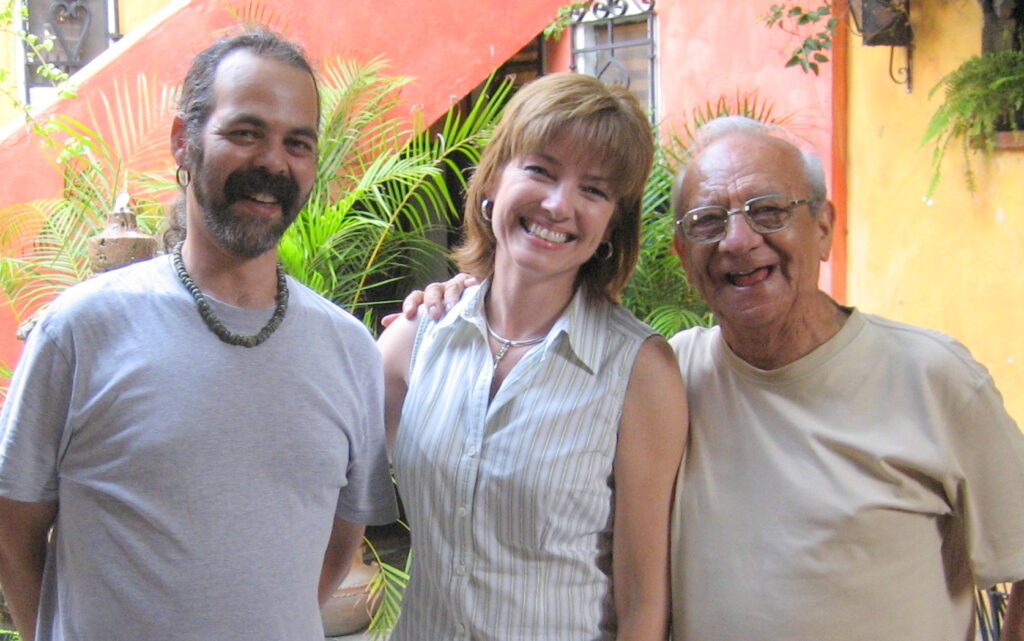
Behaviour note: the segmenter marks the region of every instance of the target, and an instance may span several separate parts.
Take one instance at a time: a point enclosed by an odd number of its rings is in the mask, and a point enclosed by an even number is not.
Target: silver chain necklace
[[[485,319],[485,326],[489,335],[502,344],[498,352],[493,358],[493,368],[496,369],[500,361],[510,348],[533,345],[539,343],[545,339],[547,335],[543,335],[535,338],[523,340],[513,340],[507,339],[499,335],[490,327],[489,323]]]

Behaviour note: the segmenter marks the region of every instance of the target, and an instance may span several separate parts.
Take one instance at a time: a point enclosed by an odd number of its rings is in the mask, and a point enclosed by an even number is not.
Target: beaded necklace
[[[265,326],[255,335],[240,335],[227,329],[213,311],[208,300],[187,272],[182,257],[183,242],[179,242],[171,255],[178,278],[195,300],[200,316],[212,332],[225,343],[246,347],[254,347],[266,341],[282,322],[287,310],[289,296],[285,274],[280,264],[276,265],[277,283],[276,305],[272,316]]]

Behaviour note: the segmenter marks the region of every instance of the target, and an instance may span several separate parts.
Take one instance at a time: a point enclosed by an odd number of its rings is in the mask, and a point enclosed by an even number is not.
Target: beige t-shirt
[[[801,360],[772,371],[757,370],[731,353],[717,328],[688,330],[671,339],[688,387],[692,438],[678,485],[673,523],[673,638],[688,641],[965,641],[973,624],[973,585],[1024,579],[1024,437],[1007,413],[987,371],[959,343],[947,336],[854,311],[838,334]]]

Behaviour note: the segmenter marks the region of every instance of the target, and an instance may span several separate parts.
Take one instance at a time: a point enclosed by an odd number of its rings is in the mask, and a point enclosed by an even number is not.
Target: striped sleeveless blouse
[[[512,369],[491,402],[487,403],[493,367],[482,312],[487,283],[468,290],[460,303],[438,323],[421,317],[394,456],[398,486],[412,530],[412,574],[392,641],[432,641],[459,640],[586,641],[614,639],[615,627],[611,580],[611,543],[614,491],[612,474],[618,426],[632,366],[642,342],[655,332],[623,308],[603,300],[589,300],[579,291],[543,342],[532,348]]]

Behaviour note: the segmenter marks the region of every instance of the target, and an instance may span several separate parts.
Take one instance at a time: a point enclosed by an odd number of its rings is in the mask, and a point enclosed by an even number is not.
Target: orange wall
[[[390,62],[393,74],[417,78],[403,89],[404,107],[408,113],[421,112],[426,122],[433,121],[551,22],[563,0],[433,0],[427,5],[416,0],[321,2],[278,1],[263,15],[274,28],[304,45],[316,63],[342,56],[363,60],[382,57]],[[179,83],[193,55],[238,22],[220,0],[177,0],[169,2],[78,74],[79,99],[60,103],[52,110],[88,122],[86,102],[102,92],[112,96],[115,85],[144,74],[167,86]],[[16,122],[0,133],[0,206],[54,196],[60,189],[60,176],[52,162],[41,152],[37,140]],[[6,309],[0,313],[0,362],[15,363],[21,347],[10,331],[13,324]]]

